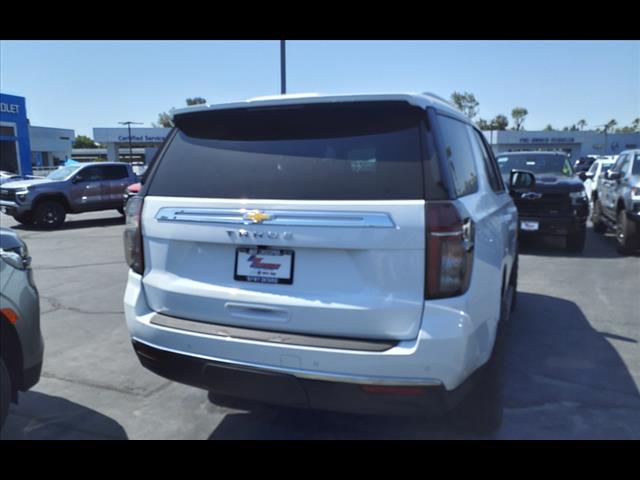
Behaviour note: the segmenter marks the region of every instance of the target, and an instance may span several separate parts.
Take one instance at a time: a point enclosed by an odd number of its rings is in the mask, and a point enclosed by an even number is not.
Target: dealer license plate
[[[289,250],[253,247],[255,248],[238,248],[236,251],[236,259],[234,276],[235,280],[262,283],[287,284],[292,284],[293,280],[294,251]]]

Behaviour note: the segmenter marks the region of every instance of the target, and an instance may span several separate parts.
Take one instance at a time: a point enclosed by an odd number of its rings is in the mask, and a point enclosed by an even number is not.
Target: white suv
[[[469,417],[490,429],[498,426],[501,409],[495,408],[497,388],[487,388],[497,376],[485,374],[495,357],[498,327],[505,322],[515,299],[517,276],[517,213],[487,141],[466,117],[433,94],[309,96],[266,97],[245,102],[187,108],[174,113],[175,128],[168,137],[139,194],[128,203],[125,249],[130,268],[124,306],[134,348],[143,366],[169,379],[209,390],[215,396],[253,399],[269,403],[347,412],[416,415],[447,412],[469,397],[479,415]],[[520,171],[520,184],[533,183],[533,176]]]

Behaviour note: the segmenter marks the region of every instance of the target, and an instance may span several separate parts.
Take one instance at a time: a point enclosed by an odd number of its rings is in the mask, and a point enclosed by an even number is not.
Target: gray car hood
[[[8,182],[2,185],[2,190],[7,189],[22,190],[28,187],[40,184],[48,183],[52,183],[53,181],[46,178],[39,179],[33,179],[16,181]]]

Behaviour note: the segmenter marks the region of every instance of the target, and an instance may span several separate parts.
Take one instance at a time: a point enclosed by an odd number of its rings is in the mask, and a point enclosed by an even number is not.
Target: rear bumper
[[[555,235],[562,236],[580,233],[586,229],[586,224],[587,216],[565,217],[545,217],[523,216],[519,217],[519,235]],[[538,222],[539,226],[537,231],[522,230],[522,222],[532,222]]]
[[[262,369],[228,364],[168,351],[134,340],[133,347],[142,365],[153,372],[168,379],[207,390],[215,394],[289,407],[315,409],[348,413],[411,416],[440,415],[454,408],[472,386],[477,375],[473,376],[453,391],[448,391],[441,385],[419,386],[412,385],[389,391],[367,391],[371,386],[361,384],[315,380]]]
[[[124,302],[125,315],[132,340],[143,365],[166,378],[227,395],[255,399],[279,404],[291,402],[298,406],[347,412],[393,414],[439,413],[452,408],[467,389],[468,381],[489,358],[493,338],[488,323],[465,313],[469,309],[465,295],[426,303],[417,339],[392,341],[388,349],[381,350],[368,345],[359,349],[353,347],[353,343],[372,343],[359,341],[328,345],[326,338],[322,346],[290,338],[281,341],[249,335],[236,335],[232,328],[226,331],[188,330],[157,320],[161,315],[151,310],[146,301],[140,275],[130,271]],[[365,392],[362,386],[421,387],[420,395],[395,395]],[[228,380],[234,376],[241,380]]]

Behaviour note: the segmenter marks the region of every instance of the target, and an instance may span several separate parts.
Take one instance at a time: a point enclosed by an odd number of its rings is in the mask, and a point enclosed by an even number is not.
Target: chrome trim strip
[[[286,345],[369,352],[379,352],[386,351],[396,346],[400,342],[396,340],[375,340],[328,337],[290,332],[263,330],[253,328],[241,327],[191,320],[168,316],[157,312],[150,320],[151,324],[176,330],[197,333],[230,339],[249,340]]]
[[[155,217],[157,222],[183,222],[213,224],[290,226],[332,227],[386,228],[395,228],[395,224],[388,214],[375,212],[304,211],[298,210],[258,210],[271,218],[257,223],[244,217],[254,210],[248,208],[236,209],[186,208],[165,207],[159,210]]]
[[[280,373],[289,374],[301,378],[346,383],[369,385],[410,386],[437,386],[442,385],[441,381],[433,379],[418,378],[410,377],[388,377],[353,375],[340,374],[325,372],[313,372],[306,370],[284,367],[279,367],[267,366],[250,362],[245,362],[206,356],[159,346],[150,342],[142,340],[135,336],[131,336],[133,340],[154,348],[181,355],[233,365],[250,367]]]

